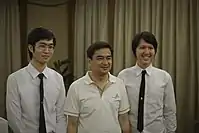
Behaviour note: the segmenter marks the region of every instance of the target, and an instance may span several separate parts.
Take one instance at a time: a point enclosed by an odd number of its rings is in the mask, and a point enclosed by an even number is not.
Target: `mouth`
[[[151,59],[151,57],[149,56],[145,56],[141,58],[144,58],[142,59],[146,61]]]
[[[110,69],[109,68],[109,67],[100,67],[104,70]]]
[[[51,56],[42,56],[42,58],[47,59]]]

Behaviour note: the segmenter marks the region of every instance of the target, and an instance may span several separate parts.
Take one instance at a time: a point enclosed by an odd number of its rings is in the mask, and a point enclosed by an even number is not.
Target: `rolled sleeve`
[[[121,96],[121,98],[119,110],[119,114],[123,114],[127,113],[130,109],[129,101],[128,98],[125,86],[122,80],[119,81],[121,81],[120,86],[121,90],[120,88]]]
[[[67,96],[65,101],[64,112],[65,115],[78,117],[80,112],[79,111],[79,99],[75,88],[73,84],[72,84],[69,89],[68,92]]]

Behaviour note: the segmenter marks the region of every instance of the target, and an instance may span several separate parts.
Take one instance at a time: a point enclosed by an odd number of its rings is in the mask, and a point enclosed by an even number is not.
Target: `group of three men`
[[[113,51],[111,46],[107,43],[102,41],[98,41],[90,45],[87,50],[87,54],[89,66],[89,70],[86,75],[72,83],[65,98],[65,89],[62,76],[46,66],[53,54],[56,43],[56,39],[54,35],[50,30],[43,28],[35,28],[28,34],[28,50],[31,61],[27,66],[9,75],[7,82],[7,91],[6,100],[7,116],[9,124],[14,133],[101,133],[174,133],[176,129],[176,106],[173,85],[171,77],[166,71],[153,67],[152,63],[155,57],[157,50],[157,42],[155,36],[149,32],[142,32],[137,34],[132,41],[132,51],[136,58],[136,65],[132,67],[122,70],[117,77],[110,74],[112,66],[112,59]]]

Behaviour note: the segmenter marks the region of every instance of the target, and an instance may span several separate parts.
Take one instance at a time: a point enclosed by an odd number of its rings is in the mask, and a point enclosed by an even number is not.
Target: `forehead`
[[[49,45],[53,45],[53,39],[49,40],[40,40],[36,43],[39,44],[44,44]]]
[[[138,47],[142,46],[149,47],[153,47],[153,45],[149,43],[142,39],[141,39],[139,43]]]
[[[103,48],[95,51],[93,56],[107,56],[111,55],[111,52],[109,48]]]

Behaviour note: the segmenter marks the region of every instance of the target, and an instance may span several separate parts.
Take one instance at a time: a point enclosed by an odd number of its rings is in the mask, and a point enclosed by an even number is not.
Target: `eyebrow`
[[[98,57],[96,58],[101,57],[113,57],[110,55],[105,56],[99,55],[95,57]]]
[[[53,45],[53,43],[50,43],[40,42],[40,44],[49,45]]]

